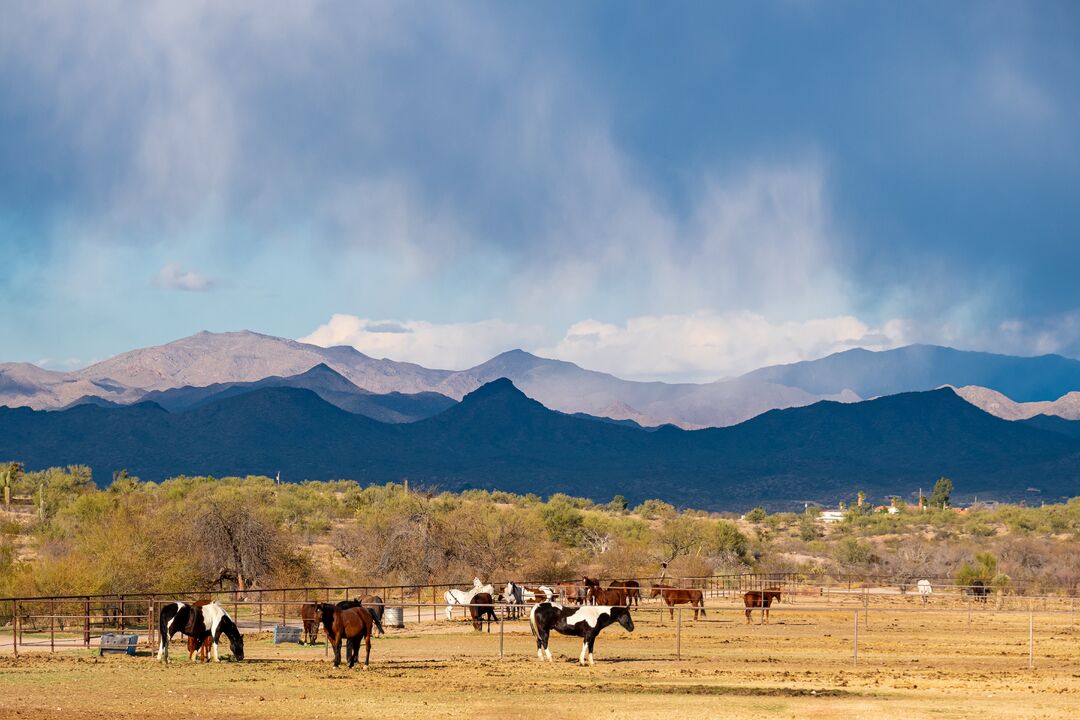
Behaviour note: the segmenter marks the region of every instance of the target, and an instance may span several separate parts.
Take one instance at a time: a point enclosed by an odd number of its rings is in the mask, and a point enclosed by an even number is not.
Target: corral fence
[[[6,618],[0,638],[0,651],[9,648],[16,655],[22,650],[90,648],[106,633],[140,634],[151,649],[158,644],[157,618],[162,605],[175,600],[217,600],[228,610],[245,634],[269,632],[276,626],[301,626],[300,606],[308,602],[333,602],[378,594],[388,608],[400,608],[406,625],[446,621],[448,607],[442,596],[450,588],[470,588],[471,582],[429,585],[380,585],[274,588],[159,594],[142,593],[72,596],[0,598],[0,617]],[[869,627],[874,615],[924,612],[946,613],[968,621],[994,613],[1013,618],[1028,614],[1032,662],[1036,615],[1054,617],[1053,623],[1076,624],[1077,597],[1065,595],[1019,595],[997,591],[982,598],[944,578],[931,579],[935,590],[931,600],[904,590],[904,584],[892,579],[811,578],[795,573],[752,573],[664,579],[668,585],[701,590],[711,614],[719,612],[722,619],[705,622],[741,623],[745,591],[778,588],[784,599],[771,610],[784,616],[797,612],[815,615],[852,618],[854,661],[858,661],[858,626]],[[641,586],[641,604],[633,608],[634,617],[644,616],[647,622],[669,620],[674,623],[676,657],[683,657],[683,623],[691,609],[675,607],[673,616],[658,598],[649,598],[649,586],[661,578],[635,578]],[[500,655],[504,622],[514,617],[511,606],[501,602],[495,606],[500,616]],[[450,605],[450,618],[458,621],[469,615],[467,606]],[[519,581],[520,585],[535,587],[555,583]],[[491,582],[498,596],[507,582]],[[613,580],[600,579],[606,588]]]

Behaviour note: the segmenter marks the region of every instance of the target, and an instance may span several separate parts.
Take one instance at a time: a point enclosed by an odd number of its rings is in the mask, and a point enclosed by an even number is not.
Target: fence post
[[[84,607],[85,612],[84,623],[84,644],[88,649],[90,645],[90,598],[87,596]]]
[[[1028,665],[1029,669],[1033,669],[1033,657],[1034,659],[1033,650],[1033,611],[1029,610],[1029,663]]]
[[[282,620],[281,625],[284,626],[286,625],[286,591],[282,589],[282,599],[281,604]]]
[[[148,602],[147,631],[147,643],[152,653],[153,645],[153,615],[154,617],[153,608],[153,599],[151,598]]]
[[[260,589],[258,597],[258,631],[262,633],[263,619],[263,593]]]
[[[677,629],[677,659],[681,660],[681,624],[682,610],[680,606],[678,610],[676,627]]]
[[[858,629],[859,625],[858,616],[859,614],[857,610],[854,613],[854,628],[853,651],[853,665],[857,667],[858,661]]]
[[[55,628],[54,630],[56,613],[55,606],[55,600],[52,600],[50,604],[50,651],[51,653],[55,652]]]
[[[12,630],[13,648],[14,656],[18,658],[18,602],[13,600]]]
[[[501,618],[500,616],[500,624],[499,647],[499,656],[501,660],[504,656],[504,634],[505,612]]]

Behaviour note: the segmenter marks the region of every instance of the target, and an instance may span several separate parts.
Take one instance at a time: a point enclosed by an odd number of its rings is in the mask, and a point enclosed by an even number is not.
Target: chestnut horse
[[[187,636],[187,648],[189,653],[189,657],[192,661],[196,661],[196,652],[198,655],[198,659],[204,662],[208,661],[212,646],[212,639],[210,635],[206,635],[203,641],[200,645],[196,638],[191,636]]]
[[[366,641],[366,653],[363,668],[367,668],[370,660],[371,638],[374,621],[367,609],[362,606],[344,609],[328,603],[321,604],[322,621],[328,639],[334,650],[334,668],[339,667],[341,662],[341,641],[346,640],[346,660],[350,669],[357,663],[361,639]]]
[[[769,609],[773,601],[780,602],[781,598],[781,592],[779,589],[771,588],[760,591],[750,591],[745,593],[743,597],[745,606],[746,624],[751,624],[751,614],[754,609],[762,609],[762,624],[768,624]]]
[[[676,588],[662,584],[653,584],[651,588],[650,597],[660,596],[669,607],[670,617],[674,619],[674,605],[683,604],[688,604],[692,606],[694,611],[694,620],[698,620],[698,612],[703,618],[705,614],[702,590],[696,589]]]
[[[303,631],[302,644],[313,645],[317,642],[318,629],[321,619],[321,604],[312,602],[301,605],[300,611],[303,627]]]
[[[613,581],[608,588],[615,589],[622,589],[624,593],[625,603],[628,607],[631,604],[638,605],[640,597],[640,584],[635,580],[627,580],[623,581]]]
[[[620,606],[624,607],[628,605],[626,597],[626,588],[614,584],[606,589],[596,586],[589,586],[587,589],[587,598],[595,605]]]

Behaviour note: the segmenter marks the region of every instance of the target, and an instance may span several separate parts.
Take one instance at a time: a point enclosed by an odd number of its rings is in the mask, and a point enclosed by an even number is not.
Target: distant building
[[[819,516],[822,522],[827,523],[833,523],[842,521],[845,516],[845,511],[838,509],[834,509],[830,510],[823,510]]]

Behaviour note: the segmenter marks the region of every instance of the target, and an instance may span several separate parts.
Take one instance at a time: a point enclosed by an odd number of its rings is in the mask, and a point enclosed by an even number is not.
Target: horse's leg
[[[746,624],[748,625],[752,624],[751,613],[752,615],[752,607],[747,606],[745,610]]]
[[[366,648],[365,660],[363,666],[364,670],[368,668],[370,660],[371,644],[371,629],[369,628],[367,633],[365,634]]]
[[[588,634],[582,638],[582,647],[581,652],[579,658],[579,665],[584,666],[586,663],[586,656],[588,649],[589,645],[588,640]]]
[[[598,633],[596,634],[590,634],[588,641],[588,662],[590,666],[595,664],[593,656],[594,644]]]
[[[334,659],[333,666],[336,668],[340,666],[341,662],[341,640],[340,636],[336,636],[330,639],[334,652]]]

